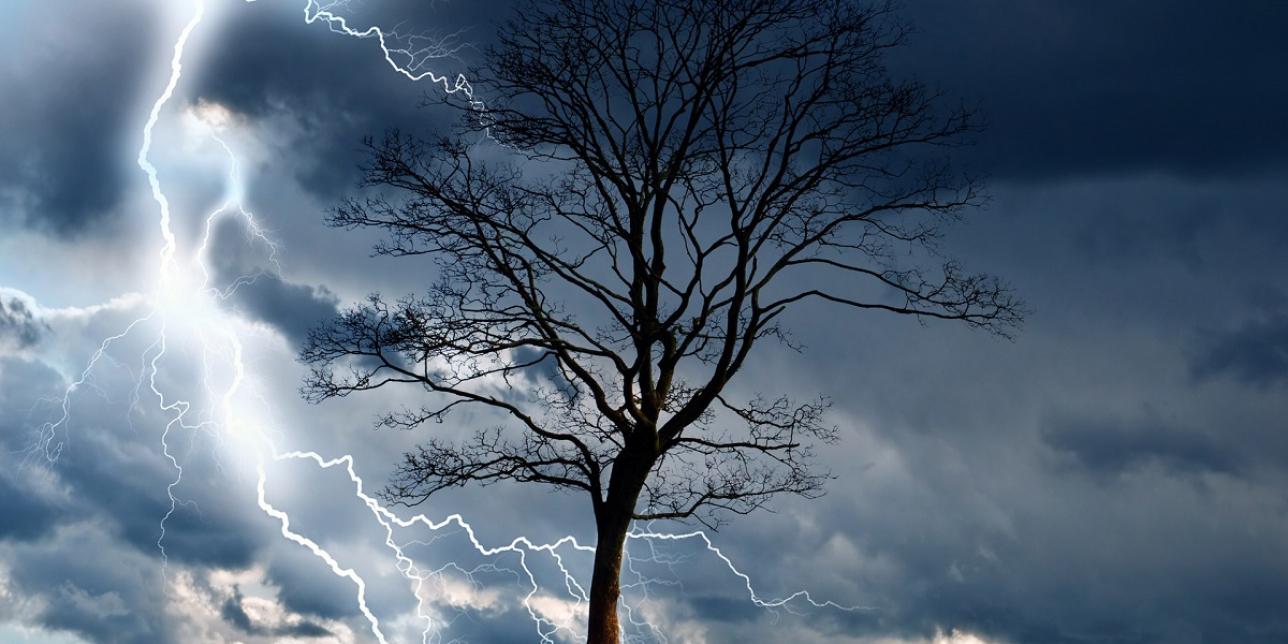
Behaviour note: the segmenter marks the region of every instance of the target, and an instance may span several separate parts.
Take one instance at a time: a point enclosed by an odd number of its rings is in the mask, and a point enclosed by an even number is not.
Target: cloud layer
[[[1288,639],[1288,520],[1282,511],[1288,480],[1288,303],[1284,169],[1288,162],[1288,88],[1278,67],[1288,54],[1284,6],[1071,4],[998,1],[920,3],[906,10],[920,28],[891,64],[980,107],[992,125],[960,159],[992,177],[992,200],[945,242],[972,266],[1009,277],[1034,310],[1024,331],[1013,343],[946,326],[820,310],[789,320],[804,351],[768,351],[738,385],[741,390],[830,396],[843,440],[824,457],[837,477],[819,502],[783,501],[776,512],[737,520],[717,541],[769,597],[803,588],[864,610],[775,613],[751,605],[741,581],[691,542],[636,552],[640,573],[683,583],[657,586],[647,614],[677,641],[916,642],[1273,642]],[[161,448],[168,415],[140,379],[156,349],[152,322],[115,344],[70,398],[68,422],[56,426],[57,461],[34,449],[100,343],[147,310],[138,296],[59,308],[1,271],[0,370],[0,625],[38,641],[368,641],[354,586],[293,542],[256,505],[254,464],[234,438],[201,429],[175,431],[166,440],[184,469],[160,551],[158,541],[176,471]],[[303,23],[298,7],[259,2],[224,8],[167,113],[160,153],[174,159],[223,159],[208,138],[184,133],[183,109],[207,100],[236,117],[225,137],[241,157],[247,200],[278,254],[229,218],[213,230],[212,280],[223,288],[249,276],[220,305],[245,335],[257,402],[280,448],[354,454],[359,473],[377,488],[403,451],[428,435],[370,430],[376,414],[420,401],[417,391],[395,391],[311,408],[297,398],[302,369],[292,359],[309,327],[372,290],[395,296],[425,287],[430,265],[368,257],[369,237],[324,227],[324,213],[356,185],[362,138],[392,127],[433,133],[447,116],[419,103],[433,88],[412,85],[389,69],[371,40],[349,39]],[[119,10],[64,1],[26,5],[4,28],[1,118],[14,125],[0,143],[0,232],[47,238],[71,255],[100,256],[92,241],[113,221],[153,220],[135,172],[132,157],[143,106],[159,91],[144,69],[168,49],[157,6],[127,2]],[[419,638],[416,599],[384,545],[385,535],[342,472],[290,462],[271,465],[268,495],[291,513],[297,529],[334,551],[370,581],[368,600],[399,642]],[[457,637],[484,642],[536,639],[523,598],[526,582],[474,555],[462,533],[399,532],[423,570],[459,563],[434,580],[432,610]],[[436,518],[464,510],[488,544],[591,533],[582,500],[524,488],[459,491],[423,510]],[[354,19],[451,32],[484,46],[506,8],[453,2],[421,11],[373,2]],[[189,243],[221,196],[222,161],[163,172]],[[221,361],[173,344],[163,364],[162,386],[200,392],[202,365]],[[531,563],[550,592],[538,598],[542,616],[569,620],[552,559]],[[92,267],[50,264],[63,304]],[[469,416],[431,431],[454,435],[495,419]],[[145,280],[121,285],[122,295],[154,288]],[[119,253],[154,254],[153,238]],[[643,559],[674,556],[681,566]]]

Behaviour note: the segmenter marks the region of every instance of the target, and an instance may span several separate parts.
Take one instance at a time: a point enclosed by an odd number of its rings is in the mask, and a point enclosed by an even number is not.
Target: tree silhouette
[[[881,59],[906,36],[888,7],[838,0],[550,0],[532,3],[506,25],[475,77],[489,101],[484,116],[468,105],[458,130],[484,132],[499,144],[469,144],[461,131],[432,143],[396,132],[370,144],[365,193],[334,210],[333,225],[386,231],[378,255],[431,257],[438,275],[425,294],[391,302],[376,296],[314,332],[302,356],[313,367],[304,392],[315,401],[405,382],[430,392],[425,408],[390,412],[381,419],[388,426],[413,428],[469,405],[500,410],[510,421],[458,443],[434,438],[407,455],[384,494],[393,501],[416,505],[446,487],[509,481],[538,483],[588,494],[598,532],[589,600],[588,643],[618,642],[621,553],[633,520],[693,519],[715,527],[727,513],[749,514],[780,493],[816,497],[829,475],[811,467],[811,445],[838,439],[824,417],[826,400],[797,401],[777,396],[731,399],[729,385],[764,339],[793,343],[780,323],[787,312],[811,303],[963,322],[1003,334],[1019,320],[1018,304],[995,278],[963,272],[952,260],[925,267],[933,249],[940,227],[979,200],[976,183],[954,174],[938,155],[975,128],[967,110],[940,111],[936,96],[918,83],[892,80]]]

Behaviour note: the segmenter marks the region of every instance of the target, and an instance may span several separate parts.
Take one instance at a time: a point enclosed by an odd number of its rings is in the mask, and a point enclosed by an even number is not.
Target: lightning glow
[[[315,451],[277,451],[266,425],[236,403],[248,381],[243,345],[233,317],[222,304],[239,288],[261,276],[243,274],[224,287],[212,287],[211,242],[214,226],[223,217],[237,217],[270,251],[269,261],[278,273],[277,247],[244,203],[244,181],[234,148],[219,134],[229,115],[198,103],[198,119],[205,127],[207,137],[223,151],[227,165],[224,200],[205,216],[199,240],[189,255],[183,257],[170,202],[153,159],[155,129],[182,82],[187,44],[206,16],[206,0],[199,0],[173,43],[166,82],[147,113],[136,160],[147,181],[158,215],[159,250],[156,271],[157,285],[145,314],[130,322],[121,332],[103,339],[78,377],[65,388],[58,419],[42,425],[32,453],[57,462],[72,418],[72,397],[90,382],[91,374],[113,345],[142,328],[156,328],[156,335],[143,351],[134,407],[144,384],[167,419],[160,436],[161,453],[175,473],[165,488],[170,508],[159,521],[157,544],[164,572],[169,562],[165,544],[167,524],[179,507],[192,504],[175,495],[184,480],[183,458],[171,451],[173,433],[207,431],[220,440],[227,436],[254,453],[257,509],[277,523],[282,537],[313,554],[335,576],[353,584],[357,608],[380,644],[389,642],[386,629],[368,600],[368,584],[358,572],[318,542],[294,528],[290,515],[269,500],[269,464],[298,460],[324,471],[339,469],[348,477],[355,499],[362,503],[382,530],[396,570],[407,579],[416,602],[416,619],[424,624],[421,643],[440,642],[445,626],[428,609],[427,582],[449,569],[469,577],[480,571],[512,573],[527,589],[522,601],[541,643],[578,638],[577,624],[559,623],[537,604],[549,593],[529,566],[529,557],[547,556],[562,575],[562,589],[554,594],[584,613],[589,592],[565,557],[574,553],[591,554],[595,548],[569,535],[545,544],[521,535],[502,545],[487,546],[460,513],[436,521],[422,514],[400,517],[368,493],[351,454],[328,458]],[[485,107],[464,75],[441,75],[430,68],[430,62],[455,55],[461,47],[452,40],[387,31],[375,26],[358,28],[336,12],[347,3],[308,0],[303,12],[306,24],[322,24],[335,34],[376,41],[389,67],[410,81],[430,82],[449,95],[459,95],[484,118]],[[648,579],[634,569],[635,562],[674,564],[656,550],[656,543],[697,541],[743,584],[749,601],[762,608],[791,610],[793,603],[849,611],[862,608],[817,600],[804,590],[779,598],[766,598],[754,588],[752,581],[704,532],[667,533],[646,529],[631,530],[629,540],[648,545],[649,557],[626,559],[639,581],[622,585],[625,590],[639,589],[646,601],[650,585],[678,585],[677,581]],[[180,324],[197,338],[202,359],[205,400],[218,402],[210,409],[169,391],[158,377],[172,343],[172,329]],[[424,570],[404,551],[408,546],[430,544],[447,529],[464,535],[478,556],[494,559],[503,555],[517,557],[518,570],[492,564],[468,570],[453,563],[435,570]],[[666,641],[666,635],[637,616],[638,610],[623,599],[627,625],[649,629],[655,639]],[[223,357],[232,376],[226,386],[216,387],[211,361]],[[396,530],[419,530],[431,536],[399,543]]]

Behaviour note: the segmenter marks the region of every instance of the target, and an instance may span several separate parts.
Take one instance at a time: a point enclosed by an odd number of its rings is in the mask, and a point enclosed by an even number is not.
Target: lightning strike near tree
[[[594,553],[594,548],[569,535],[550,543],[537,543],[522,535],[503,545],[485,545],[462,514],[454,513],[436,522],[420,513],[407,519],[393,512],[368,493],[351,455],[327,458],[315,451],[277,451],[266,426],[238,407],[238,397],[248,382],[243,345],[231,313],[221,306],[238,288],[254,281],[257,275],[241,275],[225,287],[213,287],[210,261],[212,230],[221,217],[237,217],[257,240],[271,249],[270,262],[278,271],[276,247],[244,202],[244,181],[234,148],[212,126],[206,134],[227,158],[224,200],[204,217],[198,242],[187,255],[173,226],[176,215],[154,160],[154,131],[183,80],[187,44],[206,16],[206,0],[198,0],[172,46],[166,83],[149,110],[142,129],[136,164],[145,176],[157,211],[160,246],[156,268],[157,285],[145,313],[102,341],[77,378],[66,387],[56,420],[42,425],[31,453],[55,462],[61,455],[73,417],[72,396],[91,383],[92,372],[115,344],[143,329],[156,329],[144,352],[140,380],[167,418],[160,435],[161,454],[173,470],[174,478],[165,486],[170,508],[159,520],[157,544],[164,571],[169,562],[166,547],[167,524],[179,507],[190,504],[178,495],[184,476],[184,458],[173,450],[171,440],[175,433],[206,431],[217,437],[235,436],[254,453],[258,510],[278,523],[281,536],[308,551],[332,573],[353,585],[357,606],[375,640],[384,644],[390,637],[369,600],[367,581],[350,565],[293,526],[291,516],[269,500],[269,465],[296,460],[326,471],[338,468],[347,476],[355,498],[365,506],[382,531],[395,568],[408,582],[416,603],[416,619],[424,625],[421,642],[441,642],[443,624],[429,609],[428,582],[449,568],[468,577],[484,568],[468,570],[454,564],[433,570],[422,569],[405,548],[434,541],[398,541],[397,532],[412,529],[435,535],[449,529],[465,535],[476,554],[487,559],[504,555],[518,560],[517,570],[490,563],[485,570],[513,574],[527,589],[522,601],[542,643],[577,637],[575,624],[559,624],[533,603],[543,592],[569,598],[575,608],[584,610],[588,599],[586,587],[566,557],[575,553]],[[482,116],[485,109],[466,77],[437,74],[428,64],[460,51],[453,41],[353,25],[337,12],[346,3],[309,0],[303,10],[306,24],[322,24],[336,34],[374,41],[392,70],[410,80],[433,83],[448,95],[459,95]],[[642,601],[649,599],[650,586],[678,586],[678,581],[652,579],[633,569],[634,563],[648,561],[674,568],[674,562],[656,550],[657,543],[698,542],[744,585],[748,599],[761,608],[790,610],[793,603],[851,611],[859,608],[816,599],[804,590],[779,598],[765,598],[741,569],[701,530],[674,534],[647,529],[631,530],[629,538],[648,547],[648,557],[627,559],[638,581],[622,587],[639,590]],[[174,341],[171,332],[179,324],[198,339],[205,402],[169,391],[159,375]],[[529,563],[529,557],[548,556],[563,578],[558,593],[544,587]],[[652,626],[628,600],[623,607],[629,624],[664,642],[667,635]],[[233,374],[223,387],[214,385],[215,360]]]

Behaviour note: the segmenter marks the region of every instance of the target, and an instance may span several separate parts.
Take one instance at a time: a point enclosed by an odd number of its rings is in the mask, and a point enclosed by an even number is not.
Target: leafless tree
[[[995,278],[966,273],[933,251],[940,227],[979,200],[975,183],[952,172],[941,157],[975,127],[967,110],[943,110],[936,95],[917,83],[892,80],[882,59],[906,34],[887,6],[836,0],[549,0],[532,3],[502,29],[499,44],[487,51],[475,85],[489,100],[485,114],[465,105],[461,129],[488,133],[488,139],[460,131],[433,143],[395,132],[371,144],[365,196],[349,200],[332,214],[333,225],[386,231],[378,255],[432,257],[438,275],[425,294],[392,302],[374,296],[313,335],[302,357],[314,367],[304,391],[315,401],[405,382],[430,392],[428,406],[383,416],[386,425],[413,428],[465,406],[492,408],[510,419],[463,442],[433,439],[406,456],[385,495],[412,505],[447,487],[508,481],[532,482],[586,493],[599,534],[589,598],[588,643],[618,642],[621,553],[633,520],[696,519],[714,527],[724,513],[748,514],[782,492],[813,498],[829,475],[811,467],[811,445],[838,439],[824,417],[826,400],[797,401],[777,396],[732,399],[730,384],[763,339],[793,343],[780,324],[794,308],[830,304],[854,310],[953,320],[1005,334],[1019,319],[1018,303]]]

